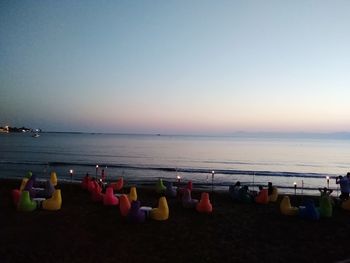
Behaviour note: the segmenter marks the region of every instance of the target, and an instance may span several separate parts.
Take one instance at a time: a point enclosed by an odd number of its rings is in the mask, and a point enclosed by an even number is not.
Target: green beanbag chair
[[[23,191],[20,197],[20,199],[18,203],[17,210],[19,211],[30,212],[35,210],[37,206],[36,202],[31,200],[30,198],[29,191]]]
[[[331,217],[332,215],[332,210],[333,210],[331,198],[330,196],[321,196],[320,199],[320,205],[319,210],[321,218],[322,217]]]

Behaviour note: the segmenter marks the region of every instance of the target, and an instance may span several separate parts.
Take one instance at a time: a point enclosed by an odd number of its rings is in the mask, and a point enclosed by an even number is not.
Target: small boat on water
[[[36,133],[35,133],[31,136],[35,138],[40,137],[40,134]]]

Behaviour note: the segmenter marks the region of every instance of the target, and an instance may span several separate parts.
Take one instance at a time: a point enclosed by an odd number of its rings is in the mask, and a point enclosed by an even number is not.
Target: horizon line
[[[123,135],[146,136],[186,136],[209,137],[221,137],[244,136],[301,136],[299,137],[306,136],[313,136],[324,137],[331,136],[350,137],[350,131],[325,132],[307,132],[303,131],[295,132],[284,132],[262,131],[255,132],[247,131],[237,131],[230,133],[161,133],[153,132],[155,133],[145,132],[98,132],[90,131],[92,132],[86,131],[48,131],[42,130],[41,133],[59,133],[82,134],[93,134],[116,135]]]

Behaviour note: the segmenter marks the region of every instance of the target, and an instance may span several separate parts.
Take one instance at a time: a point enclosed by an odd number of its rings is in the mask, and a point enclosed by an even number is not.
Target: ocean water
[[[51,171],[56,171],[60,180],[70,180],[69,170],[73,169],[73,181],[80,181],[86,173],[99,176],[103,168],[108,179],[112,181],[123,175],[126,182],[130,184],[152,184],[158,178],[168,181],[176,182],[179,175],[182,183],[192,179],[195,186],[218,190],[224,190],[237,181],[250,185],[251,189],[256,190],[258,185],[266,185],[269,181],[278,186],[282,192],[302,194],[315,193],[318,187],[327,186],[326,176],[330,176],[329,187],[335,189],[334,196],[338,188],[335,182],[335,176],[343,175],[350,171],[350,139],[311,138],[258,136],[234,136],[230,137],[133,135],[106,134],[62,133],[41,133],[41,137],[33,138],[29,133],[12,133],[10,134],[0,134],[0,178],[21,178],[30,170],[40,178],[44,179],[48,178]],[[294,189],[294,182],[298,185]]]

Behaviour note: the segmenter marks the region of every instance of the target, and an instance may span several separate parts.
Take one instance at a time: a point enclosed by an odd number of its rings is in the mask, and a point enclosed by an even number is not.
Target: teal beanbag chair
[[[251,203],[252,201],[252,197],[248,191],[248,188],[244,186],[245,187],[240,188],[239,191],[239,201],[243,203]]]

